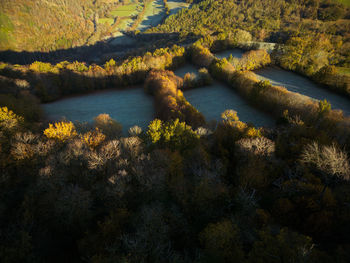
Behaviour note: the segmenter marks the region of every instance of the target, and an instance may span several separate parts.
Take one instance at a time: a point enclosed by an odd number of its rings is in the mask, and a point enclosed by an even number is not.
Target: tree
[[[57,122],[59,123],[49,124],[49,128],[45,129],[44,131],[44,135],[49,138],[57,140],[63,142],[67,140],[76,136],[77,134],[74,124],[71,122]]]
[[[192,148],[197,144],[199,140],[199,136],[192,130],[191,126],[187,126],[185,122],[180,122],[179,119],[171,120],[163,123],[160,119],[156,119],[150,123],[147,133],[147,138],[150,143],[159,147],[165,147],[170,149],[174,151],[177,150],[184,151]]]
[[[350,166],[348,157],[345,151],[340,150],[336,145],[326,146],[321,146],[316,142],[307,145],[303,151],[301,157],[301,162],[312,167],[317,169],[319,171],[325,176],[326,182],[329,182],[329,179],[336,178],[346,180],[350,180]]]
[[[294,70],[299,71],[306,75],[311,76],[318,71],[323,67],[329,64],[329,60],[332,56],[332,52],[333,48],[329,40],[326,36],[322,35],[314,35],[316,36],[300,37],[293,37],[289,39],[282,49],[282,53],[279,59],[281,66],[290,70]]]
[[[233,258],[237,262],[243,262],[244,258],[244,254],[240,240],[239,235],[239,230],[237,226],[233,224],[230,220],[226,219],[216,223],[210,224],[199,234],[199,239],[209,257],[211,258],[212,262],[232,262]]]
[[[12,129],[18,128],[19,125],[24,121],[23,117],[17,115],[11,110],[10,110],[6,107],[1,107],[0,110],[0,129],[3,129],[7,131],[14,130]]]
[[[328,114],[331,110],[331,105],[325,98],[323,101],[319,101],[318,107],[318,111],[319,117],[323,117]]]
[[[94,122],[95,126],[105,134],[108,138],[113,138],[121,136],[122,130],[122,125],[115,120],[110,117],[109,114],[101,114],[94,118]]]
[[[273,235],[267,230],[260,232],[260,240],[255,242],[252,250],[249,254],[249,263],[262,263],[267,262],[271,263],[290,262],[306,263],[307,262],[314,262],[312,258],[315,250],[314,245],[311,238],[291,231],[285,228],[280,230],[280,231],[277,235]]]
[[[86,133],[81,136],[82,141],[88,145],[91,149],[94,149],[98,147],[106,138],[106,137],[97,127],[94,131],[90,131]]]
[[[225,110],[221,115],[222,118],[225,125],[230,127],[235,128],[240,131],[244,131],[248,126],[244,122],[240,121],[236,111],[229,109],[230,110]]]

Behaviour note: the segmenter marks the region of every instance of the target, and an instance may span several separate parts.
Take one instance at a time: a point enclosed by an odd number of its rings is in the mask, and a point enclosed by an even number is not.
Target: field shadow
[[[163,21],[166,16],[165,10],[163,5],[163,1],[161,0],[157,0],[155,4],[158,5],[154,8],[152,8],[153,11],[151,15],[147,15],[143,20],[138,27],[139,30],[143,31],[151,27],[155,26],[159,24]],[[154,4],[153,2],[152,5]]]
[[[136,35],[132,33],[125,33],[125,36],[112,37],[103,41],[99,41],[93,45],[87,46],[83,46],[47,52],[31,52],[25,51],[19,52],[11,50],[4,51],[0,51],[0,61],[5,63],[27,65],[37,61],[53,63],[57,63],[63,61],[67,61],[72,62],[77,61],[100,64],[111,58],[124,58],[128,56],[141,54],[145,52],[175,44],[181,44],[180,38],[178,33],[141,33]],[[117,39],[116,43],[112,42]]]

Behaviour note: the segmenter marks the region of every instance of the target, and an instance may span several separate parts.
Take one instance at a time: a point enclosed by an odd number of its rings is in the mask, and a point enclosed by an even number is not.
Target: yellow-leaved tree
[[[9,130],[15,128],[24,121],[23,117],[17,115],[11,110],[10,110],[6,107],[0,107],[0,129]]]
[[[222,120],[223,118],[223,123],[229,127],[235,128],[238,131],[245,137],[253,138],[262,136],[261,129],[253,127],[248,126],[247,124],[239,120],[239,118],[236,111],[235,111],[231,109],[227,109],[229,110],[225,110],[221,115]]]
[[[62,122],[64,121],[52,124],[49,124],[49,128],[45,129],[44,131],[44,135],[49,138],[58,140],[59,141],[65,141],[77,135],[74,124],[71,122]]]

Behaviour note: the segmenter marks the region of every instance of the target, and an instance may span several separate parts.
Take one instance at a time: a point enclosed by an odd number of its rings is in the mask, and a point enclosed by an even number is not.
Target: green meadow
[[[350,68],[342,67],[337,67],[338,72],[341,74],[346,75],[350,75]]]
[[[134,4],[125,5],[121,6],[116,9],[112,11],[111,12],[110,14],[114,17],[118,16],[123,17],[127,17],[135,14],[140,11],[141,11],[142,7],[141,5],[137,3],[132,3]]]
[[[9,44],[11,37],[11,33],[13,30],[13,24],[12,24],[10,19],[4,13],[0,12],[0,40],[1,46],[5,46]]]
[[[350,6],[350,0],[336,0],[339,2],[345,5]]]

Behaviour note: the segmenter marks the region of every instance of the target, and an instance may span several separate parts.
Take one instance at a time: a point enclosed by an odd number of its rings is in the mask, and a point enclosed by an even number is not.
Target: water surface
[[[236,110],[240,119],[246,123],[250,122],[257,126],[274,126],[274,121],[270,116],[257,110],[251,106],[240,96],[232,89],[227,86],[216,81],[214,81],[212,85],[183,91],[186,99],[205,116],[207,121],[215,120],[220,121],[221,119],[221,113],[228,109]],[[173,72],[178,76],[183,77],[187,73],[193,73],[198,75],[198,69],[194,66],[190,64],[186,64]]]
[[[221,121],[221,113],[228,109],[232,109],[237,111],[239,119],[244,122],[248,123],[252,123],[256,126],[264,126],[269,127],[273,126],[275,122],[273,118],[266,114],[256,109],[251,106],[240,96],[236,92],[230,88],[220,83],[215,81],[211,86],[208,86],[184,91],[184,95],[187,100],[204,115],[207,121],[214,120]]]
[[[178,69],[174,71],[174,74],[178,76],[183,78],[184,77],[186,73],[195,73],[193,74],[198,75],[198,69],[194,66],[191,64],[185,64],[185,65]]]
[[[42,105],[45,113],[50,120],[60,120],[64,118],[71,121],[92,122],[94,117],[95,117],[102,113],[106,113],[123,125],[123,130],[125,131],[132,126],[137,125],[143,128],[147,127],[150,121],[154,119],[154,113],[153,98],[144,92],[143,88],[131,88],[124,90],[114,90],[104,91],[96,93],[67,98],[55,102],[44,104]]]
[[[233,48],[235,49],[232,49],[220,52],[214,54],[216,57],[220,59],[227,58],[231,55],[235,58],[236,58],[240,59],[245,52],[244,50],[237,48]]]
[[[343,96],[339,95],[320,87],[316,84],[310,80],[304,77],[292,72],[284,70],[280,68],[274,67],[267,67],[254,72],[260,80],[269,80],[273,85],[282,86],[286,88],[290,91],[297,92],[315,99],[320,100],[327,99],[331,104],[333,109],[341,109],[346,115],[350,115],[350,100]]]

